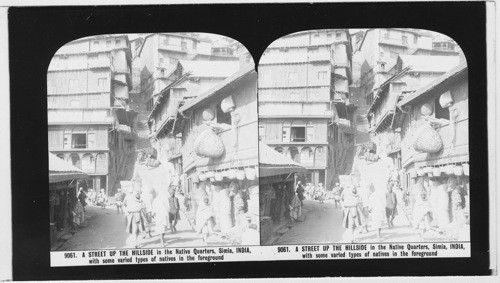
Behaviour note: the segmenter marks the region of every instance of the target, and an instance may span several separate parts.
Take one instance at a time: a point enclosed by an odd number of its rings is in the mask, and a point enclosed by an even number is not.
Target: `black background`
[[[486,59],[485,4],[481,2],[423,2],[415,3],[259,4],[180,5],[156,6],[9,8],[9,38],[11,93],[11,130],[12,167],[13,257],[14,280],[111,279],[125,278],[136,279],[256,277],[379,276],[485,275],[489,274],[488,199],[486,84]],[[247,47],[257,64],[262,53],[271,42],[286,34],[311,29],[352,28],[381,28],[385,27],[416,28],[438,31],[456,40],[466,55],[469,69],[469,88],[471,188],[471,225],[472,257],[435,259],[326,260],[302,261],[166,264],[100,266],[50,268],[49,221],[49,208],[47,182],[48,160],[46,77],[49,62],[59,47],[72,40],[91,35],[121,33],[172,32],[203,32],[220,34],[236,39]]]

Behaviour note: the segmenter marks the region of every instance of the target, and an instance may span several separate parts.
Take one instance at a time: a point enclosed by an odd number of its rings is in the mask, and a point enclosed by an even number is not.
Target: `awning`
[[[289,158],[282,154],[274,150],[266,144],[262,142],[259,142],[259,176],[264,177],[280,175],[285,174],[307,172],[307,169],[298,163]]]
[[[86,178],[89,176],[79,169],[67,162],[59,158],[55,155],[49,152],[49,183],[54,183],[66,181],[76,179]]]

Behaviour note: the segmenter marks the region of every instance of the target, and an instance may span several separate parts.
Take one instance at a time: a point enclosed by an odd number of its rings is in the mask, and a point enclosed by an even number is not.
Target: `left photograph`
[[[257,74],[252,56],[242,44],[230,38],[219,35],[199,33],[157,33],[153,34],[121,34],[92,36],[73,41],[61,47],[54,55],[47,71],[50,237],[51,251],[69,251],[103,249],[260,245],[257,91]]]

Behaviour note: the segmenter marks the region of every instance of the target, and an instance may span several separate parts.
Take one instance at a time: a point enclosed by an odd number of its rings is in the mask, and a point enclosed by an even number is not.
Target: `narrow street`
[[[306,199],[304,203],[303,211],[306,213],[304,221],[298,223],[276,241],[273,245],[288,244],[324,244],[329,243],[350,242],[350,238],[349,231],[343,227],[342,222],[343,213],[341,208],[335,208],[333,201],[326,200],[322,205],[317,201]],[[403,214],[398,214],[394,220],[394,228],[389,228],[385,225],[381,230],[382,242],[420,242],[421,240],[417,231],[411,227],[409,222]],[[368,227],[369,232],[361,234],[359,229],[356,230],[355,237],[355,242],[360,243],[369,243],[378,242],[377,238],[376,231]],[[426,234],[425,241],[442,241],[442,238],[431,231]]]
[[[86,215],[88,215],[88,226],[83,228],[79,228],[77,232],[58,248],[58,250],[81,250],[104,249],[117,249],[130,247],[127,242],[129,235],[126,231],[126,221],[124,215],[118,215],[114,206],[109,206],[105,209],[92,206],[86,206]],[[200,237],[197,237],[195,232],[191,228],[186,219],[181,219],[176,227],[178,231],[173,235],[170,231],[166,235],[166,246],[171,247],[181,247],[206,246]],[[151,223],[152,237],[147,239],[140,239],[139,244],[141,248],[162,248],[159,236],[154,232],[154,224]]]

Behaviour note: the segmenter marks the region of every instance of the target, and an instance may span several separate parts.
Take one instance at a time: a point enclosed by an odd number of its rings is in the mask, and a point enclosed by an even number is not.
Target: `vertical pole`
[[[109,193],[109,175],[106,175],[106,194],[108,197]]]

